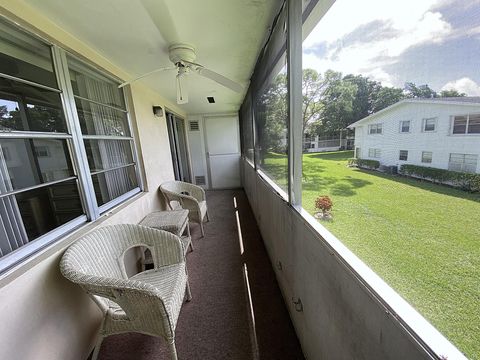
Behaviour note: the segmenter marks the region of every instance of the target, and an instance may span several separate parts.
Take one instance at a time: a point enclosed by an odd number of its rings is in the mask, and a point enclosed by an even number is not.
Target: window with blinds
[[[5,256],[33,240],[66,223],[85,214],[80,196],[76,172],[73,166],[71,149],[72,135],[68,128],[61,100],[61,92],[57,83],[50,48],[29,35],[0,24],[0,40],[2,52],[0,56],[1,72],[0,83],[0,215],[2,225],[0,229],[0,256]]]
[[[468,114],[466,115],[462,115],[454,116],[453,123],[452,134],[480,134],[480,114]]]
[[[68,60],[69,73],[84,144],[97,203],[101,206],[138,187],[133,152],[133,138],[130,132],[126,108],[122,91],[118,88],[118,84],[69,55]]]
[[[129,195],[139,191],[133,140],[130,130],[127,109],[122,91],[117,88],[119,82],[74,58],[58,47],[53,48],[35,37],[5,22],[0,22],[0,222],[0,272],[17,263],[41,247],[90,219],[94,220],[104,211]]]
[[[453,171],[471,173],[475,173],[477,168],[478,155],[474,154],[469,154],[451,153],[449,159],[448,169]]]

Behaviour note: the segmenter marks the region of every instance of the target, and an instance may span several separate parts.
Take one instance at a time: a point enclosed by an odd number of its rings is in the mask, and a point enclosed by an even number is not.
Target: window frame
[[[410,120],[400,120],[399,125],[399,132],[403,134],[411,133],[411,129],[412,121]],[[404,122],[408,122],[408,131],[403,131],[403,123],[406,123]]]
[[[422,151],[421,156],[421,163],[431,164],[433,161],[433,152],[431,151]],[[424,161],[425,157],[425,154],[430,154],[430,161]]]
[[[408,161],[408,156],[409,151],[407,150],[399,150],[399,156],[398,160],[401,161]],[[403,160],[402,157],[402,152],[404,156],[406,153],[406,157],[405,155]]]
[[[136,139],[134,135],[129,98],[126,89],[121,89],[121,95],[125,105],[125,109],[130,136],[129,140],[136,174],[137,187],[99,207],[96,201],[94,188],[89,170],[88,163],[73,92],[71,85],[65,49],[44,39],[33,32],[18,25],[7,19],[1,19],[4,23],[19,32],[24,33],[49,47],[51,55],[51,62],[54,75],[57,82],[57,88],[53,88],[18,77],[0,73],[0,77],[58,93],[60,98],[59,102],[65,122],[66,132],[17,131],[1,132],[0,138],[59,139],[67,141],[69,159],[71,159],[74,175],[55,181],[49,181],[36,185],[4,193],[2,197],[39,188],[43,188],[75,179],[82,208],[82,214],[33,239],[29,239],[26,243],[0,257],[0,275],[6,273],[16,266],[21,265],[38,252],[59,241],[67,235],[80,227],[98,220],[101,215],[143,191],[144,186],[138,157]],[[119,84],[123,81],[90,62],[73,54],[69,55],[104,76]]]
[[[143,183],[140,175],[141,171],[139,165],[136,142],[134,135],[130,109],[125,87],[121,88],[122,100],[125,105],[125,109],[120,108],[103,104],[95,100],[82,97],[74,94],[71,82],[70,71],[67,56],[79,62],[90,71],[93,71],[120,85],[123,81],[90,62],[80,58],[76,55],[59,48],[62,53],[63,52],[64,62],[64,77],[67,82],[66,86],[69,90],[71,94],[71,102],[70,106],[73,106],[74,117],[74,121],[78,126],[78,131],[77,135],[80,139],[80,145],[85,152],[84,157],[87,174],[90,180],[88,189],[92,190],[89,196],[94,207],[93,212],[94,220],[98,219],[101,215],[135,195],[143,190]],[[80,124],[77,108],[77,99],[102,106],[108,107],[126,114],[127,125],[129,136],[100,135],[90,134],[83,134]],[[132,158],[133,162],[127,165],[100,171],[92,171],[89,165],[87,155],[85,149],[85,140],[113,140],[128,141],[132,154]],[[126,166],[134,166],[137,184],[137,187],[101,205],[98,204],[95,194],[95,190],[91,178],[94,174],[109,172]]]
[[[375,123],[373,124],[369,124],[368,127],[368,135],[383,135],[383,123]],[[372,131],[375,127],[375,132],[372,132]],[[380,129],[380,133],[379,131]]]
[[[422,121],[422,132],[427,133],[432,133],[437,132],[438,120],[438,118],[436,117],[432,117],[428,118],[423,118]],[[427,121],[432,120],[434,121],[434,129],[432,130],[426,130],[427,122]]]
[[[368,151],[368,157],[370,158],[377,159],[381,158],[381,149],[379,148],[369,148]],[[370,154],[374,153],[373,154],[373,155]]]
[[[480,116],[480,112],[474,112],[470,113],[456,114],[451,116],[451,126],[450,135],[455,136],[480,136],[480,131],[478,132],[469,132],[470,122],[470,116],[474,115],[476,116]],[[465,132],[461,133],[454,133],[454,130],[456,117],[463,117],[461,116],[466,117],[465,130]]]
[[[448,170],[466,173],[475,174],[478,167],[479,154],[454,153],[449,153],[448,166]],[[467,164],[466,161],[467,156],[470,156],[475,157],[475,169],[472,170],[474,171],[466,171],[465,168]],[[452,155],[457,156],[461,156],[462,158],[462,162],[452,162]],[[456,169],[452,169],[452,164],[456,164],[461,166],[460,170]]]

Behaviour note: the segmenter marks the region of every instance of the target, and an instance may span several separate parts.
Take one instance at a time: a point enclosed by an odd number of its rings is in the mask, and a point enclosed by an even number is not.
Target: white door
[[[205,124],[206,148],[210,184],[210,188],[214,189],[233,188],[237,188],[241,186],[240,175],[240,151],[239,130],[238,117],[234,116],[223,116],[221,117],[205,117]]]

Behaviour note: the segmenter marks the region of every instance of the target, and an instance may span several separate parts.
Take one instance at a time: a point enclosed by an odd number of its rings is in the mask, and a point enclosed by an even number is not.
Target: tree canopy
[[[336,136],[349,125],[363,118],[405,99],[416,98],[461,97],[467,95],[454,89],[449,89],[438,92],[434,90],[427,84],[418,85],[413,82],[407,82],[403,88],[386,86],[366,76],[349,74],[344,75],[340,72],[329,70],[322,74],[313,69],[304,69],[302,82],[303,92],[302,126],[304,134],[327,136]],[[287,91],[287,77],[285,73],[279,73],[263,92],[257,103],[257,135],[260,141],[262,151],[271,151],[284,152],[285,143],[287,134],[288,104]]]

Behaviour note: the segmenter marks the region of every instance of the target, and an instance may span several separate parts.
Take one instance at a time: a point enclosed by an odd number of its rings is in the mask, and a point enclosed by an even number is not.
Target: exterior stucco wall
[[[138,195],[105,214],[97,221],[84,226],[68,237],[63,238],[0,277],[0,314],[2,314],[2,326],[0,330],[0,359],[45,360],[70,360],[86,359],[93,346],[101,315],[96,306],[82,290],[67,281],[61,276],[58,266],[61,255],[68,245],[80,236],[96,227],[108,224],[125,223],[138,223],[147,213],[162,208],[162,201],[157,192],[158,186],[164,181],[174,179],[165,118],[157,118],[153,116],[152,105],[158,105],[169,108],[185,118],[187,116],[182,110],[159,95],[140,84],[134,84],[131,88],[130,104],[134,134],[137,139],[137,147],[139,151],[139,162],[144,165],[143,174],[146,191]],[[73,36],[65,32],[20,1],[0,1],[0,14],[40,34],[54,43],[89,60],[98,66],[123,79],[129,79],[129,75]]]
[[[409,164],[447,169],[450,153],[471,154],[480,155],[480,135],[476,134],[462,135],[453,135],[451,130],[452,122],[452,116],[473,113],[480,113],[480,105],[455,105],[412,103],[406,103],[370,119],[355,128],[355,147],[361,149],[361,154],[356,156],[360,158],[379,160],[382,165],[396,165]],[[422,132],[423,119],[437,117],[437,125],[435,132]],[[383,134],[368,134],[369,124],[383,123]],[[401,120],[410,120],[410,133],[400,133],[400,124]],[[432,163],[421,163],[422,151],[433,152]],[[381,149],[381,158],[373,158],[368,156],[369,147]],[[408,161],[399,161],[399,150],[408,150]],[[477,166],[477,172],[480,172],[480,160]]]

